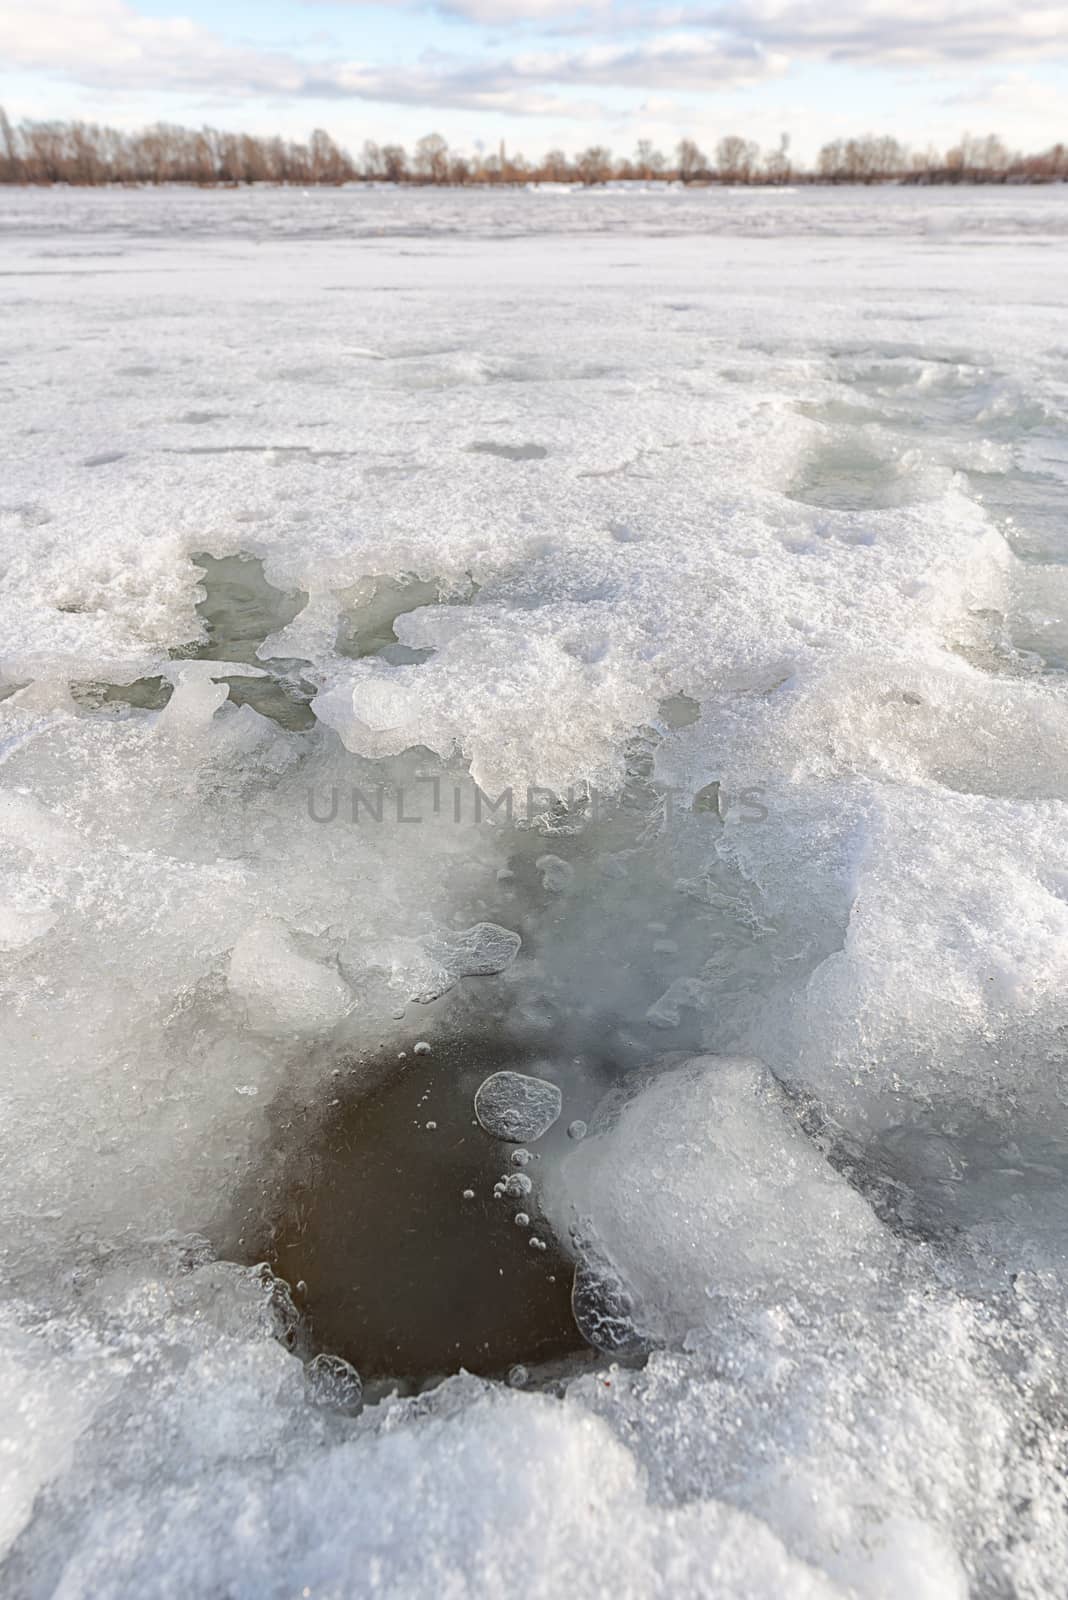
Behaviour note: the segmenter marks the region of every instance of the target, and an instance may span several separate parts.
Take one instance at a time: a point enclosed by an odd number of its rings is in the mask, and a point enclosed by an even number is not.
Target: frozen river
[[[1059,1594],[1068,1555],[1068,404],[1068,188],[641,193],[0,191],[0,935],[3,1041],[0,1057],[0,1588],[15,1597],[414,1597],[565,1596],[932,1600]]]

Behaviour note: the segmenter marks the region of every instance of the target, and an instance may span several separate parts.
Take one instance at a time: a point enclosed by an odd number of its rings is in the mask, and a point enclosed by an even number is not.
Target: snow
[[[0,1098],[1,1581],[18,1595],[487,1595],[932,1596],[1057,1593],[1068,1554],[1058,1489],[1065,1457],[1068,987],[1068,324],[1062,286],[1068,195],[1064,189],[569,193],[9,191],[0,196],[0,428],[0,950],[5,1026]],[[602,1354],[517,1384],[466,1375],[392,1397],[307,1341],[300,1291],[247,1264],[238,1205],[266,1179],[302,1109],[358,1095],[419,1052],[442,1069],[470,1044],[471,1093],[494,1064],[548,1080],[559,1121],[513,1160],[533,1240],[562,1239],[577,1268],[576,1320]],[[467,1219],[488,1189],[455,1173],[449,1194]]]

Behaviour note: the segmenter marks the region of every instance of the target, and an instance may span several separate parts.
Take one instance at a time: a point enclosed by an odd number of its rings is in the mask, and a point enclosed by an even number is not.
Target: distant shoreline
[[[595,183],[543,181],[528,179],[456,182],[409,179],[397,182],[356,177],[339,181],[284,179],[220,180],[213,182],[179,178],[83,180],[15,180],[0,178],[0,188],[25,192],[84,190],[131,192],[176,188],[222,193],[305,189],[393,193],[451,193],[520,192],[656,195],[736,192],[740,189],[779,194],[817,190],[963,190],[975,188],[1008,189],[1060,188],[1068,185],[1068,177],[985,177],[970,175],[963,177],[888,178],[872,180],[825,179],[818,176],[794,176],[787,184],[758,179],[738,180],[655,181],[611,179]]]
[[[711,158],[690,138],[680,138],[670,157],[642,139],[631,157],[620,157],[601,145],[573,155],[554,149],[535,162],[505,148],[503,141],[494,153],[454,151],[436,132],[420,138],[411,154],[400,144],[366,141],[356,160],[320,128],[306,142],[160,124],[130,132],[89,123],[25,121],[14,127],[0,106],[0,185],[27,187],[151,187],[176,184],[202,188],[236,189],[256,185],[308,188],[357,184],[462,189],[537,187],[599,189],[615,184],[641,188],[868,186],[1044,185],[1068,182],[1068,144],[1060,141],[1037,153],[1012,152],[997,134],[964,137],[948,151],[914,150],[894,137],[867,134],[824,144],[814,165],[794,161],[786,136],[771,150],[733,134],[719,139]]]

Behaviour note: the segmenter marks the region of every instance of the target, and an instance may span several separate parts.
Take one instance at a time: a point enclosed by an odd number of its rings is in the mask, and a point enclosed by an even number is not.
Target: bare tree
[[[106,183],[285,184],[341,184],[355,179],[464,185],[537,181],[602,183],[612,176],[648,181],[667,172],[667,162],[648,140],[640,140],[633,160],[614,161],[610,150],[594,145],[574,159],[554,149],[536,166],[504,147],[485,157],[450,150],[441,135],[432,134],[419,141],[412,168],[403,146],[366,141],[358,168],[325,130],[314,130],[308,143],[202,128],[194,131],[162,122],[130,134],[94,124],[26,121],[14,128],[0,107],[0,183],[97,185]],[[716,152],[720,180],[733,183],[796,182],[1068,182],[1068,150],[1063,142],[1031,156],[1012,153],[997,135],[965,136],[949,151],[912,152],[894,137],[866,134],[824,144],[813,169],[798,168],[791,160],[787,135],[762,161],[756,144],[733,135],[720,140]],[[675,172],[685,184],[709,175],[708,161],[691,138],[682,138],[677,145]]]
[[[389,144],[382,147],[381,156],[384,177],[388,182],[399,183],[405,181],[408,175],[408,161],[406,153],[402,145]]]
[[[676,153],[678,176],[684,184],[692,182],[708,171],[708,159],[691,138],[683,138],[678,143]]]
[[[790,137],[788,133],[782,133],[778,147],[767,152],[764,159],[765,172],[769,182],[776,184],[785,184],[790,182],[793,174],[789,151],[790,147]]]
[[[751,180],[759,159],[759,148],[756,143],[737,136],[726,136],[718,142],[716,156],[716,165],[721,180],[734,183],[747,183]]]
[[[612,157],[610,151],[600,146],[591,146],[576,159],[575,167],[581,182],[588,186],[606,182],[612,176]]]
[[[570,180],[573,176],[571,165],[565,153],[557,149],[549,151],[541,163],[540,174],[543,181],[556,182],[565,182]]]
[[[351,162],[324,130],[318,129],[312,132],[310,144],[310,167],[309,178],[312,183],[342,184],[356,174]]]
[[[444,183],[448,175],[448,145],[445,139],[437,133],[431,133],[418,140],[415,151],[414,168],[416,175],[422,180],[437,184]]]
[[[23,180],[23,163],[20,156],[15,134],[4,108],[0,106],[0,181],[7,183],[15,183]]]
[[[646,181],[662,177],[666,165],[666,160],[662,153],[656,149],[649,139],[638,140],[634,162],[635,176]]]

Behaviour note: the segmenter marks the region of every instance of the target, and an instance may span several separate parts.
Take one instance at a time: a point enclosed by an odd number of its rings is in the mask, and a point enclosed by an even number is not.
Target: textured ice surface
[[[636,194],[18,192],[1,197],[0,497],[0,1211],[1,1587],[19,1597],[238,1594],[731,1596],[1048,1596],[1063,1588],[1068,1197],[1068,327],[1063,288],[1068,192],[1043,190]],[[373,1064],[470,1036],[502,1062],[544,1063],[567,1112],[520,1161],[531,1238],[571,1229],[578,1324],[602,1353],[581,1374],[528,1372],[521,1388],[456,1377],[428,1393],[382,1401],[309,1344],[299,1294],[249,1268],[235,1197],[270,1177],[294,1116],[366,1085]]]
[[[803,1131],[775,1079],[760,1063],[709,1056],[672,1069],[642,1088],[604,1132],[587,1140],[563,1161],[555,1183],[564,1193],[555,1201],[562,1232],[572,1210],[581,1236],[592,1238],[632,1292],[641,1331],[662,1340],[680,1338],[703,1324],[708,1308],[726,1301],[778,1301],[806,1288],[827,1297],[857,1292],[860,1282],[886,1266],[884,1234],[869,1205],[830,1165]]]
[[[546,1080],[513,1071],[500,1071],[485,1079],[475,1095],[474,1106],[480,1125],[494,1137],[518,1144],[539,1140],[559,1118],[562,1107],[562,1097],[559,1088]]]

